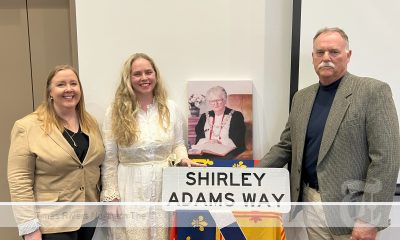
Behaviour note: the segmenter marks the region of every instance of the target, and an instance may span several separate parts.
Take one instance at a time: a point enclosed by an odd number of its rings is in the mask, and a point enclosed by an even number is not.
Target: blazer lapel
[[[345,114],[350,104],[348,98],[352,93],[351,80],[349,80],[351,74],[347,73],[343,78],[338,88],[333,102],[326,122],[320,148],[317,165],[323,160],[330,148],[335,138],[340,125]]]
[[[299,119],[294,120],[299,123],[299,129],[298,134],[299,132],[298,138],[296,137],[298,140],[297,156],[296,160],[297,159],[302,163],[303,154],[306,135],[308,124],[314,101],[318,90],[319,86],[318,84],[315,84],[310,90],[309,92],[304,94],[304,99],[300,99],[303,103],[301,110],[303,113],[299,115]]]
[[[66,140],[59,130],[56,128],[54,128],[52,132],[51,130],[51,133],[48,133],[48,136],[61,148],[66,152],[74,159],[79,162],[80,162],[75,152],[68,142]]]

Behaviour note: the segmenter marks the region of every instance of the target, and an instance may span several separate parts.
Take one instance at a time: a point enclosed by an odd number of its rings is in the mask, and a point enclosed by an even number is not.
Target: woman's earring
[[[51,101],[52,99],[53,101],[53,97],[52,96],[49,97]]]

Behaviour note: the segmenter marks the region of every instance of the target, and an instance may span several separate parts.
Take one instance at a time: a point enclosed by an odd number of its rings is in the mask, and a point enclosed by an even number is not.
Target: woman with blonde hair
[[[141,53],[135,53],[125,62],[121,75],[121,80],[116,92],[114,101],[107,111],[103,128],[103,138],[106,149],[106,157],[102,169],[102,177],[103,189],[100,200],[110,202],[160,202],[162,190],[162,168],[175,165],[192,166],[204,166],[189,160],[183,138],[183,125],[182,116],[173,102],[167,99],[167,95],[159,72],[153,60],[148,55]],[[109,235],[110,239],[168,239],[168,215],[159,207],[150,204],[145,206],[119,205],[106,207],[107,216],[111,216],[111,221],[125,227],[111,227]]]
[[[45,100],[34,112],[15,122],[11,135],[11,142],[8,160],[8,180],[12,202],[99,202],[98,184],[100,179],[100,166],[104,159],[104,149],[100,131],[94,118],[86,111],[82,87],[77,71],[69,65],[61,65],[55,67],[49,74],[47,78]],[[20,235],[26,240],[35,239],[91,239],[97,222],[96,215],[89,212],[82,206],[64,208],[56,206],[38,206],[26,204],[13,206],[14,212]]]

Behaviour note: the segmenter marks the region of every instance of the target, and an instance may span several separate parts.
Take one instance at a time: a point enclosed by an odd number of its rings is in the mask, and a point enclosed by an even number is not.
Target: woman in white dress
[[[188,157],[183,138],[183,125],[182,116],[178,111],[174,103],[167,99],[167,95],[159,72],[153,60],[144,53],[135,53],[125,63],[121,75],[121,82],[116,92],[114,101],[107,111],[103,128],[103,136],[106,153],[106,157],[102,167],[102,181],[103,187],[101,195],[101,201],[112,202],[160,202],[162,191],[162,171],[165,167],[174,165],[193,166],[202,166],[204,165],[192,162]],[[106,214],[114,227],[109,228],[108,235],[110,239],[168,239],[168,214],[162,211],[161,206],[154,206],[150,204],[145,206],[123,205],[106,206]]]

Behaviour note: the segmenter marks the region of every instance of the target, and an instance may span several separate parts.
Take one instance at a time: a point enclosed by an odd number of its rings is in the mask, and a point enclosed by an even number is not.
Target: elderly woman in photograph
[[[206,95],[206,99],[211,110],[202,114],[195,128],[196,136],[196,145],[199,146],[206,143],[216,144],[220,144],[233,148],[231,152],[224,156],[224,158],[234,158],[245,150],[245,131],[246,129],[243,114],[240,112],[226,107],[227,101],[227,92],[222,86],[214,86],[207,91]]]

